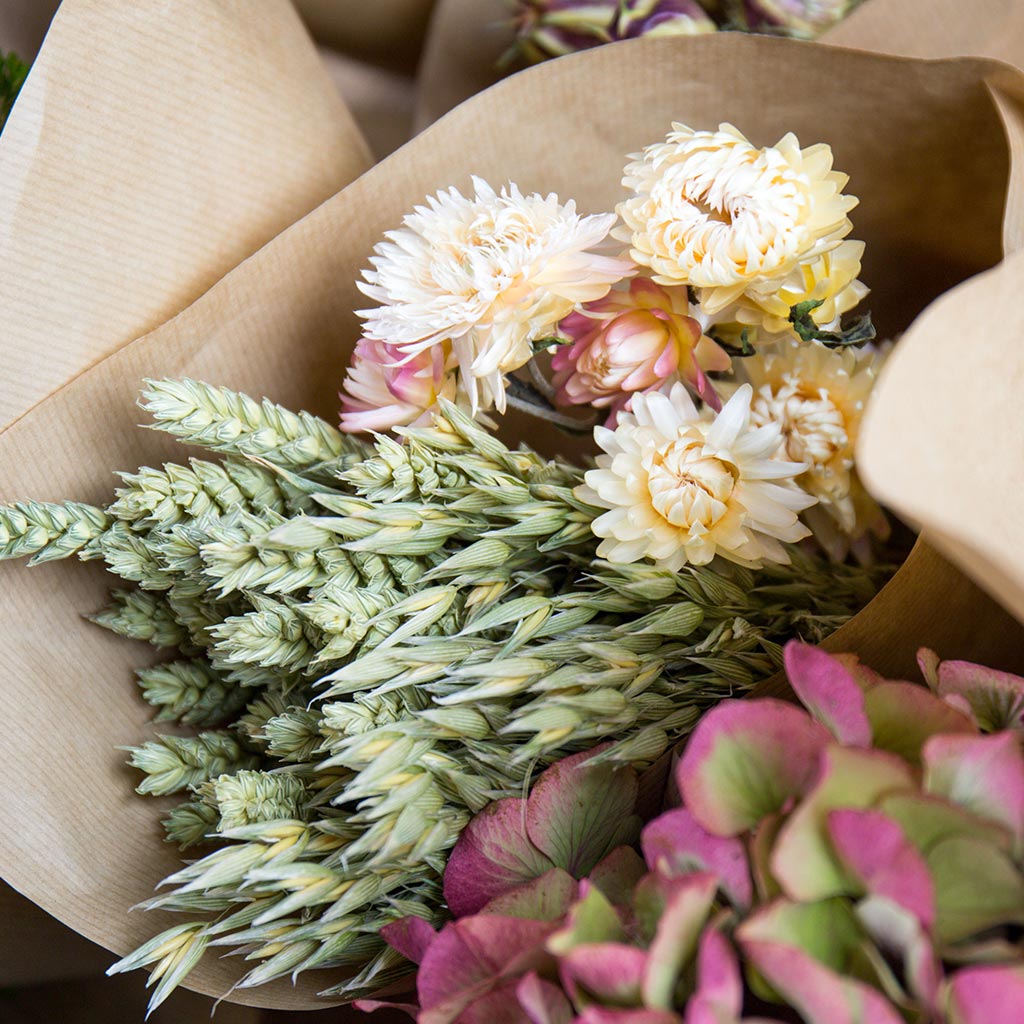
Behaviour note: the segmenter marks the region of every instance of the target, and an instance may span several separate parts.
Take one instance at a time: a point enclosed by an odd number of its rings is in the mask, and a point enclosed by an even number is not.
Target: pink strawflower
[[[409,357],[395,346],[365,338],[358,342],[344,384],[345,392],[341,396],[342,405],[341,428],[348,432],[384,432],[399,426],[428,424],[440,396],[455,402],[457,391],[457,377],[450,343],[434,346]]]
[[[670,382],[684,381],[717,411],[721,404],[705,371],[730,369],[730,358],[715,342],[703,335],[699,322],[690,316],[686,289],[665,289],[646,278],[633,279],[628,290],[613,291],[604,298],[587,304],[581,312],[571,314],[560,323],[560,331],[571,338],[573,343],[557,350],[552,361],[558,403],[565,405],[589,405],[611,409],[613,422],[634,393],[658,389]]]

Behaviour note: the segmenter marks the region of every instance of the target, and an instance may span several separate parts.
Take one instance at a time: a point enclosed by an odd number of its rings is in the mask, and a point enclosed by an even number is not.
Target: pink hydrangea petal
[[[893,752],[914,764],[920,761],[922,748],[929,738],[942,733],[959,733],[976,735],[977,729],[972,719],[940,699],[920,685],[903,682],[887,682],[871,688],[864,696],[866,714],[871,725],[874,748]]]
[[[576,1002],[587,1002],[590,998],[621,1005],[639,1002],[643,977],[648,954],[635,946],[619,943],[580,944],[562,957],[559,963],[559,973],[564,988]]]
[[[799,1011],[806,1024],[904,1024],[904,1018],[880,992],[861,982],[844,976],[824,966],[799,948],[768,942],[743,942],[745,955],[771,985],[792,1005]]]
[[[828,833],[828,816],[832,810],[869,807],[886,792],[916,789],[916,782],[905,762],[885,752],[836,746],[831,746],[824,752],[820,779],[782,826],[771,854],[771,873],[788,896],[793,900],[813,901],[851,892],[853,884],[832,846]]]
[[[698,954],[696,990],[686,1006],[685,1024],[714,1024],[739,1018],[743,1000],[743,986],[736,954],[726,937],[716,928],[709,928],[702,935]]]
[[[833,845],[843,862],[868,893],[886,897],[913,914],[926,930],[931,928],[935,918],[935,894],[928,866],[919,852],[908,840],[899,825],[876,810],[839,809],[828,814],[828,830]]]
[[[380,934],[387,943],[413,963],[419,964],[436,938],[437,933],[427,921],[415,916],[408,916],[383,927]]]
[[[544,874],[513,889],[499,894],[481,909],[480,914],[494,914],[548,921],[559,921],[568,911],[578,893],[578,882],[560,868],[554,868]]]
[[[562,925],[547,940],[547,949],[556,956],[563,956],[576,946],[586,944],[625,941],[626,935],[621,917],[609,900],[596,886],[586,881],[580,883],[580,896],[570,909]]]
[[[922,753],[925,768],[924,787],[927,792],[942,796],[984,818],[1005,826],[1012,836],[1015,850],[1019,853],[1024,852],[1024,753],[1014,733],[1005,732],[989,736],[940,735],[927,740]]]
[[[637,775],[634,769],[609,763],[591,764],[595,751],[570,756],[548,768],[537,781],[527,803],[526,828],[532,844],[555,864],[577,878],[583,878],[601,859],[618,846],[631,844],[639,834],[640,821],[634,814],[639,791]]]
[[[575,1024],[681,1024],[681,1018],[677,1015],[670,1012],[647,1009],[609,1008],[591,1005],[584,1009],[575,1020]]]
[[[457,1019],[458,1024],[533,1024],[532,1018],[517,998],[518,978],[503,983],[479,996],[471,1002],[462,1010]],[[430,1020],[431,1010],[420,1017],[420,1024],[440,1024]]]
[[[641,845],[649,869],[673,877],[699,872],[707,872],[716,876],[722,889],[734,905],[742,909],[749,907],[753,896],[750,872],[744,844],[738,839],[716,836],[703,829],[689,810],[682,808],[665,812],[646,826],[641,835]]]
[[[903,1019],[880,992],[861,982],[845,976],[850,964],[858,955],[863,935],[847,904],[836,899],[801,904],[778,899],[746,919],[736,930],[735,938],[744,957],[789,1004],[798,1010],[806,1024],[902,1024]]]
[[[718,880],[712,874],[696,874],[671,882],[666,903],[658,921],[653,940],[650,944],[643,967],[642,987],[643,1003],[649,1007],[668,1010],[672,1008],[674,995],[680,975],[692,959],[712,908],[718,888]]]
[[[841,742],[849,746],[866,747],[871,745],[872,731],[865,709],[864,694],[852,675],[840,661],[822,649],[797,641],[790,641],[785,648],[784,655],[787,678],[797,695],[815,719],[823,724]]]
[[[445,899],[454,915],[460,917],[476,913],[494,898],[544,874],[555,866],[552,860],[535,847],[528,837],[524,816],[525,802],[517,798],[509,798],[494,802],[474,817],[463,831],[449,857],[444,876]]]
[[[378,1010],[396,1010],[408,1014],[413,1020],[417,1020],[419,1012],[419,1005],[367,999],[365,1000],[356,1000],[353,1004],[357,1009],[365,1013],[372,1013]]]
[[[629,904],[634,887],[646,872],[645,863],[632,847],[620,846],[602,859],[588,875],[587,882],[598,889],[615,905],[624,906]]]
[[[938,841],[924,853],[935,886],[936,898],[935,936],[940,944],[960,943],[977,937],[989,929],[1006,925],[1024,925],[1024,873],[1005,851],[981,838],[969,836],[953,836]]]
[[[561,988],[549,981],[543,979],[535,972],[530,972],[517,982],[515,990],[516,998],[532,1024],[570,1024],[574,1015],[572,1007]]]
[[[956,696],[967,702],[975,719],[983,730],[993,732],[1005,729],[1013,730],[1020,738],[1024,738],[1024,677],[991,669],[965,661],[945,661],[938,664],[936,692],[947,701]]]
[[[902,974],[911,993],[929,1012],[936,1013],[939,1002],[940,989],[943,977],[942,966],[937,956],[929,933],[916,916],[891,900],[881,896],[870,896],[856,904],[856,914],[868,934],[881,951],[892,957],[898,957],[902,964]]]
[[[417,991],[422,1010],[421,1023],[428,1013],[433,1024],[454,1020],[471,1003],[492,989],[505,977],[516,976],[531,970],[550,967],[550,956],[544,949],[545,941],[554,928],[550,923],[493,915],[479,915],[448,924],[439,933],[422,960],[417,976]]]
[[[725,700],[700,719],[677,769],[677,784],[687,807],[704,830],[719,836],[739,836],[807,790],[817,775],[820,754],[830,741],[829,733],[800,709],[781,701],[765,699],[748,701]]]
[[[960,969],[949,983],[950,1024],[1020,1024],[1024,1010],[1024,965],[986,965]]]

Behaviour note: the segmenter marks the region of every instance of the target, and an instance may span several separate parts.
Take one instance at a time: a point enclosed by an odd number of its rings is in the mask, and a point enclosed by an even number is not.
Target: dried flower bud
[[[520,0],[516,21],[519,51],[531,63],[593,47],[603,43],[646,35],[690,35],[715,32],[718,28],[696,0],[567,0]]]
[[[718,27],[696,0],[624,0],[615,27],[616,38],[622,39],[643,36],[694,35],[716,32]]]
[[[803,38],[813,38],[843,20],[862,0],[742,0],[742,9],[737,13],[740,25],[750,31],[780,31],[785,34]]]
[[[612,40],[615,20],[620,5],[618,0],[520,0],[515,18],[519,52],[531,63],[593,47]]]

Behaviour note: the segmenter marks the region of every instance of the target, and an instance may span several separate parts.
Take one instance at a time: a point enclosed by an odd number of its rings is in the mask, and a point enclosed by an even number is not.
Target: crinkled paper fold
[[[918,435],[883,419],[904,403],[937,401],[927,416],[964,424],[976,447],[946,467],[950,492],[973,486],[984,461],[1016,460],[1011,471],[987,477],[987,510],[1010,515],[1024,496],[1019,428],[1001,421],[1020,387],[1021,360],[1012,263],[1001,264],[1004,234],[1014,245],[1021,228],[1003,217],[1008,188],[1017,217],[1020,155],[1008,146],[1004,117],[1017,139],[1016,73],[980,60],[920,62],[763,38],[647,39],[599,49],[526,72],[463,104],[419,137],[282,232],[174,318],[138,340],[92,353],[91,363],[0,434],[0,498],[105,500],[115,483],[112,471],[189,455],[139,424],[136,395],[143,377],[188,374],[334,417],[342,371],[358,332],[356,278],[379,237],[428,192],[449,185],[466,187],[471,173],[577,199],[585,212],[612,208],[625,155],[662,135],[673,119],[704,127],[730,120],[762,145],[794,130],[805,142],[828,141],[860,200],[856,236],[868,242],[865,272],[876,322],[889,334],[905,330],[932,300],[982,271],[986,276],[941,299],[905,336],[868,435],[869,477],[901,509],[922,484]],[[6,638],[0,653],[5,713],[0,719],[0,744],[6,753],[5,798],[0,809],[0,873],[30,899],[93,940],[121,954],[169,923],[154,914],[128,913],[177,862],[178,852],[161,842],[158,803],[133,794],[134,778],[117,746],[141,742],[153,729],[131,673],[152,654],[89,625],[81,616],[102,606],[110,580],[95,565],[0,566],[0,617]],[[1023,643],[1011,619],[929,548],[921,543],[890,586],[847,627],[842,639],[887,671],[906,672],[913,644],[931,643],[945,656],[989,658],[1008,665]],[[235,994],[231,998],[280,1007],[311,1007],[315,991],[335,980],[328,974]],[[223,995],[241,973],[235,961],[209,959],[189,977],[190,988]],[[42,327],[33,342],[4,336],[10,359],[36,359],[61,340]],[[51,254],[55,291],[78,284],[87,270],[70,251],[65,265]],[[949,524],[948,531],[987,536],[994,520],[979,516]],[[1004,578],[1019,589],[1024,569],[1009,552],[1001,562]],[[114,260],[136,282],[130,248]],[[519,435],[550,450],[552,437]],[[886,467],[876,452],[878,435],[888,447]],[[130,328],[125,317],[109,334],[118,339]],[[272,208],[279,196],[268,183],[265,201]]]

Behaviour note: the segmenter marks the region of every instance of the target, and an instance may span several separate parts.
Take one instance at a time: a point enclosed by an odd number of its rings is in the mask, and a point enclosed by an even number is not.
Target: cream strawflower
[[[572,201],[560,205],[557,196],[523,195],[514,184],[497,193],[484,181],[474,177],[474,194],[468,199],[452,188],[427,199],[378,245],[360,289],[381,306],[359,312],[366,320],[365,337],[393,346],[407,359],[449,340],[472,410],[505,409],[505,375],[527,363],[533,354],[530,342],[554,332],[556,324],[580,304],[602,298],[614,283],[634,272],[631,262],[587,251],[605,239],[615,219],[613,215],[578,216]]]
[[[743,385],[714,418],[701,417],[683,385],[676,383],[668,395],[659,392],[635,395],[631,413],[621,413],[615,430],[595,427],[595,439],[604,452],[576,492],[579,499],[610,510],[594,519],[593,532],[602,539],[597,555],[612,562],[627,563],[646,558],[675,572],[686,564],[705,565],[717,555],[746,566],[757,567],[766,561],[786,564],[790,559],[781,542],[795,542],[810,534],[797,515],[815,500],[791,483],[805,466],[775,459],[782,438],[778,426],[751,426],[751,388]]]
[[[730,306],[752,289],[763,296],[782,284],[800,264],[811,262],[837,247],[852,227],[848,214],[859,201],[841,193],[849,177],[833,170],[831,147],[822,143],[802,150],[796,137],[789,133],[773,147],[756,148],[734,127],[725,123],[716,131],[696,131],[676,123],[666,142],[649,146],[626,167],[623,184],[635,193],[617,208],[625,227],[615,233],[630,243],[633,260],[653,270],[654,280],[663,285],[688,285],[697,289],[702,310],[711,317]]]
[[[831,251],[797,265],[783,281],[770,283],[766,288],[755,285],[749,288],[739,302],[735,314],[736,322],[760,329],[770,335],[796,336],[788,316],[793,307],[812,300],[822,303],[810,313],[811,319],[824,330],[836,328],[842,315],[855,308],[870,291],[858,278],[864,249],[864,242],[847,240]]]
[[[797,483],[820,502],[814,513],[827,514],[843,534],[855,540],[869,531],[877,533],[885,517],[859,484],[855,475],[854,452],[865,407],[877,375],[878,357],[872,350],[831,350],[820,344],[790,342],[776,354],[758,355],[742,361],[742,372],[755,390],[751,404],[752,424],[778,426],[784,441],[779,456],[806,465],[805,472],[797,478]],[[826,536],[816,526],[815,533],[824,543]],[[834,537],[825,545],[835,554]]]

